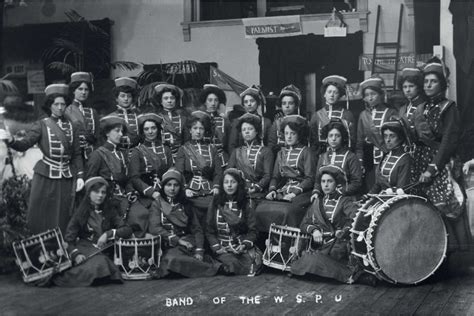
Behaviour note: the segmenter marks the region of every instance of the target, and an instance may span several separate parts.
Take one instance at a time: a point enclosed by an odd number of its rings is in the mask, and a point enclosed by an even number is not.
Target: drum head
[[[444,223],[436,208],[419,197],[411,197],[396,202],[388,209],[382,212],[381,216],[376,220],[375,239],[374,246],[375,260],[383,273],[395,283],[415,284],[429,277],[441,264],[445,256],[447,245],[447,235]]]

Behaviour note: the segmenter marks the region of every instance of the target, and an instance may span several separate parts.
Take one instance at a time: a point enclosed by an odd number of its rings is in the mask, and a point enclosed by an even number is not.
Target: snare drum
[[[442,263],[445,257],[447,248],[447,231],[442,218],[437,209],[424,198],[412,195],[373,195],[358,211],[354,219],[351,230],[351,242],[352,254],[358,258],[366,271],[389,283],[416,284],[424,280],[434,273]]]
[[[56,228],[13,243],[13,248],[16,258],[16,263],[20,268],[24,282],[31,282],[46,278],[54,274],[70,268],[72,264],[68,254],[64,246],[64,241],[60,229]]]
[[[122,272],[122,278],[126,280],[144,280],[152,278],[152,274],[159,266],[162,253],[161,246],[161,236],[156,236],[149,238],[119,239],[115,241],[114,250],[114,263],[119,267]]]
[[[301,256],[302,252],[310,248],[311,240],[311,236],[301,232],[299,228],[271,224],[270,227],[268,239],[266,241],[266,248],[263,257],[263,263],[267,266],[286,271],[290,271],[292,262]]]

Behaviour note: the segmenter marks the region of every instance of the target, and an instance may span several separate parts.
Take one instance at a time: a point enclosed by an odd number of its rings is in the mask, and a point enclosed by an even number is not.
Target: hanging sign
[[[346,37],[347,35],[347,26],[343,19],[342,15],[334,9],[333,10],[333,11],[330,18],[325,27],[324,32],[324,37]]]
[[[242,19],[244,27],[245,33],[245,38],[250,38],[248,39],[263,37],[282,37],[300,35],[302,34],[302,27],[301,23],[300,16],[279,16],[277,17],[252,18]]]

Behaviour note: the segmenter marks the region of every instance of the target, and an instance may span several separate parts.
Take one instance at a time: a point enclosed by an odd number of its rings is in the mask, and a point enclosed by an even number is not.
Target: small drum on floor
[[[152,278],[154,272],[158,269],[162,253],[161,246],[161,236],[154,236],[150,238],[119,239],[115,241],[114,252],[114,263],[119,267],[122,272],[122,278],[126,280],[144,280]]]
[[[447,245],[447,232],[443,219],[435,207],[422,197],[411,195],[372,195],[370,199],[359,209],[353,221],[351,232],[351,243],[352,253],[360,262],[363,266],[365,271],[371,273],[380,279],[395,284],[416,284],[426,279],[434,273],[442,263],[446,255]]]
[[[72,263],[64,246],[64,241],[60,229],[56,228],[13,243],[13,248],[16,258],[16,263],[19,267],[22,273],[23,280],[27,283],[47,278],[55,274],[71,267]]]
[[[301,232],[299,228],[271,224],[268,237],[266,241],[266,248],[263,255],[263,263],[267,266],[285,271],[290,271],[292,262],[301,256],[302,252],[309,249],[311,245],[311,236]]]

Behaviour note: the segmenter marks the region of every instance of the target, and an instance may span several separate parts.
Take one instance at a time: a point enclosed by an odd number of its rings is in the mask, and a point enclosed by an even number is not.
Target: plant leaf
[[[49,69],[62,71],[60,72],[65,75],[70,74],[78,70],[83,70],[81,69],[75,69],[77,68],[67,63],[56,61],[57,62],[53,62],[49,63],[46,67]]]

